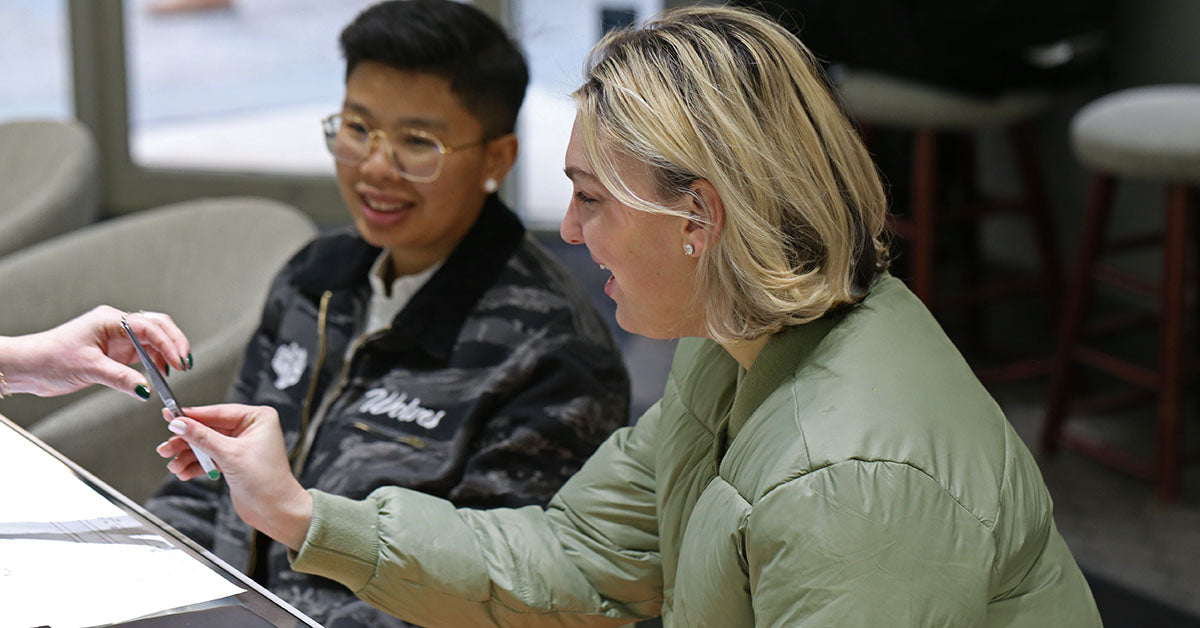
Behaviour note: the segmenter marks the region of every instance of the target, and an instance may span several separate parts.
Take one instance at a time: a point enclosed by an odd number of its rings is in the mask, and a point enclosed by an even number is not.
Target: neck
[[[385,285],[390,285],[391,281],[397,278],[420,273],[446,257],[453,249],[443,254],[439,251],[432,254],[423,251],[417,255],[410,251],[398,252],[394,249],[390,252],[391,272],[385,274]]]
[[[736,340],[721,344],[724,348],[747,372],[751,368],[760,353],[771,336],[765,335],[751,340]]]
[[[393,278],[417,274],[446,259],[452,254],[480,218],[487,198],[482,196],[478,201],[478,205],[474,210],[461,215],[452,232],[447,233],[436,242],[425,246],[399,246],[391,247],[389,252],[393,270],[395,274]]]

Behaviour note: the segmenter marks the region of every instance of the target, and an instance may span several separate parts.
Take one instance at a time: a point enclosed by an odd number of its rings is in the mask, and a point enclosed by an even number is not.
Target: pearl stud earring
[[[484,190],[488,193],[494,193],[498,188],[498,182],[494,178],[488,177],[484,182]]]

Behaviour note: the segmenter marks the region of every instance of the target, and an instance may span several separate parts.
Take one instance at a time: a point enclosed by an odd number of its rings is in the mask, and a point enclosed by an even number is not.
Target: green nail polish
[[[135,387],[135,392],[138,396],[144,400],[149,400],[151,395],[150,390],[145,386],[140,384]]]
[[[169,376],[170,370],[170,365],[168,364],[164,364],[164,374],[165,376]]]
[[[193,358],[191,353],[189,353],[187,357],[187,369],[191,369],[193,366]]]
[[[187,370],[187,363],[185,358],[181,356],[180,355],[180,360],[181,370]]]

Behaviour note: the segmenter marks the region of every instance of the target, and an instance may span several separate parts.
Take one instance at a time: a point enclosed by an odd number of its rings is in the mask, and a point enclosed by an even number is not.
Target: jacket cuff
[[[303,544],[298,552],[289,551],[288,556],[294,570],[321,576],[338,582],[357,594],[376,573],[379,555],[378,514],[377,505],[372,497],[359,501],[313,489],[309,489],[313,499],[313,518]]]

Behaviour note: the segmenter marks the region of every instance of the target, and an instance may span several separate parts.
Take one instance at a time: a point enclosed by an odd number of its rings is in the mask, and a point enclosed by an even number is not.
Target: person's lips
[[[409,209],[416,203],[402,199],[396,199],[384,197],[375,197],[363,194],[361,196],[364,206],[369,210],[380,213],[392,213]]]
[[[593,257],[593,261],[598,265],[601,270],[608,271],[609,275],[604,285],[604,291],[607,296],[611,297],[615,283],[615,278],[608,266]]]
[[[360,194],[364,215],[370,222],[383,225],[394,224],[402,220],[412,211],[416,204],[408,199],[364,194]]]

